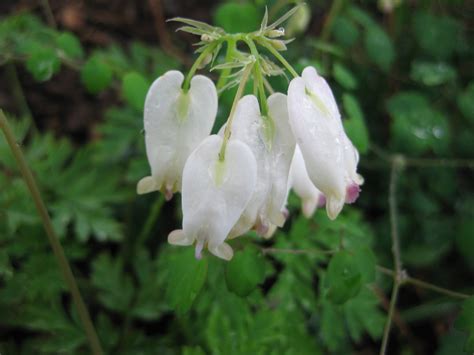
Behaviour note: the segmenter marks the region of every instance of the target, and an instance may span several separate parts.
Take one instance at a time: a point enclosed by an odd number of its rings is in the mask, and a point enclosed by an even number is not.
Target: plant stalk
[[[3,111],[0,108],[0,127],[3,132],[29,190],[44,226],[48,239],[68,287],[87,336],[91,350],[94,355],[99,355],[103,354],[100,342],[91,319],[88,311],[80,293],[78,286],[68,262],[63,249],[55,232],[49,215],[35,180],[22,151],[16,141],[13,132]]]

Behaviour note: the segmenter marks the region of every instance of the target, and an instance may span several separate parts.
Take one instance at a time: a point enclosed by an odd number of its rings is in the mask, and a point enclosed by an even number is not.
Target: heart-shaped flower
[[[258,233],[263,236],[268,235],[268,230],[273,225],[280,227],[285,223],[285,208],[289,170],[295,147],[295,140],[289,125],[288,116],[287,97],[279,92],[268,97],[268,117],[262,116],[256,96],[248,95],[241,98],[237,106],[232,126],[232,139],[237,139],[247,144],[252,151],[257,161],[257,178],[256,187],[250,202],[232,231],[230,237],[236,237],[255,227]]]
[[[257,177],[257,164],[255,158],[247,145],[236,139],[229,141],[226,148],[225,159],[221,161],[218,156],[224,139],[216,135],[211,135],[204,140],[189,157],[184,168],[182,192],[183,229],[172,231],[168,237],[169,244],[182,245],[191,245],[196,241],[196,257],[200,259],[202,249],[206,246],[211,253],[225,260],[230,260],[233,255],[232,249],[225,240],[247,205],[255,188]]]
[[[217,93],[214,83],[207,77],[199,75],[193,77],[189,90],[185,93],[181,88],[184,77],[180,71],[169,71],[154,82],[151,86],[146,97],[144,111],[144,122],[146,151],[152,174],[140,180],[137,186],[137,193],[142,194],[159,190],[163,191],[167,199],[171,198],[174,192],[181,190],[182,173],[187,158],[203,139],[210,134],[217,112]]]
[[[357,151],[348,138],[344,131],[339,111],[331,90],[325,79],[318,75],[317,71],[313,67],[308,67],[303,70],[302,76],[292,79],[288,91],[288,104],[290,123],[298,145],[301,149],[307,171],[312,182],[326,196],[326,209],[329,217],[334,220],[340,212],[345,202],[352,203],[357,199],[363,179],[357,172],[358,155]]]

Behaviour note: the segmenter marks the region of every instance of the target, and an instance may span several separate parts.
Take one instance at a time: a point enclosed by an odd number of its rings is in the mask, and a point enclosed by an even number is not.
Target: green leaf
[[[471,296],[470,298],[463,302],[462,309],[460,314],[457,319],[455,324],[456,328],[462,331],[467,332],[468,336],[467,341],[465,345],[465,350],[470,353],[474,352],[474,296]]]
[[[342,304],[359,293],[362,283],[362,275],[359,269],[359,263],[356,257],[348,251],[341,251],[333,256],[328,266],[326,278],[327,292],[327,298],[336,304]]]
[[[390,38],[382,28],[378,26],[374,25],[367,28],[365,36],[365,48],[367,52],[368,57],[381,69],[386,72],[389,70],[395,58],[395,50],[392,42]]]
[[[13,269],[11,265],[9,257],[6,251],[7,250],[0,250],[0,278],[10,279],[13,275]]]
[[[458,106],[463,115],[468,119],[474,124],[474,81],[471,81],[465,90],[458,96],[457,101]]]
[[[360,341],[365,332],[369,333],[373,340],[378,340],[382,334],[385,321],[385,315],[380,308],[378,300],[373,291],[367,288],[362,288],[360,293],[356,297],[351,299],[344,304],[344,313],[348,329],[352,339],[357,342]]]
[[[344,94],[342,98],[344,110],[347,117],[343,122],[346,133],[360,153],[363,154],[367,153],[369,148],[369,136],[363,113],[356,97],[352,95],[348,94]]]
[[[145,99],[149,86],[148,80],[140,74],[136,72],[128,72],[122,79],[122,94],[126,101],[130,105],[137,110],[141,112],[143,111]]]
[[[59,49],[64,52],[67,57],[80,59],[84,57],[84,52],[81,44],[79,40],[73,33],[67,32],[63,32],[57,37],[56,42]]]
[[[183,248],[180,250],[176,250],[174,254],[170,255],[169,268],[167,279],[167,290],[166,294],[169,304],[179,313],[186,313],[190,308],[204,285],[206,278],[208,266],[207,258],[197,260],[194,256],[194,252],[193,248]]]
[[[334,21],[334,25],[332,27],[332,34],[336,42],[337,42],[342,46],[346,48],[352,47],[356,43],[359,38],[360,34],[359,29],[355,25],[348,17],[344,16],[337,16]]]
[[[412,65],[411,70],[410,77],[414,80],[423,84],[427,86],[434,86],[442,84],[447,82],[452,81],[456,78],[456,73],[455,69],[451,66],[447,64],[442,62],[438,63],[434,63],[415,61]]]
[[[41,82],[49,80],[55,73],[59,71],[61,63],[53,49],[39,46],[35,46],[31,51],[29,57],[26,62],[26,67],[29,72],[33,75],[34,79]]]
[[[125,275],[123,269],[123,261],[118,258],[113,258],[108,254],[102,253],[93,261],[92,266],[93,270],[91,279],[92,283],[99,291],[99,300],[103,305],[112,310],[124,312],[130,308],[134,290],[133,284],[131,278]]]
[[[361,246],[363,247],[358,248],[353,251],[354,256],[357,267],[361,274],[362,278],[362,282],[365,284],[373,282],[375,280],[376,266],[376,259],[372,249],[366,246]]]
[[[447,59],[453,55],[458,47],[464,40],[460,23],[451,17],[435,15],[424,12],[418,12],[414,17],[413,28],[416,40],[423,51],[435,58],[443,59]]]
[[[471,218],[465,218],[457,224],[456,232],[455,236],[455,240],[458,252],[462,255],[467,265],[474,271],[474,260],[473,256],[474,246],[474,240],[473,236],[472,231],[474,231],[474,220],[471,216]]]
[[[349,69],[340,63],[336,62],[333,66],[333,75],[335,80],[342,86],[346,89],[351,90],[356,88],[357,86],[357,80]]]
[[[229,290],[242,297],[248,296],[259,284],[263,282],[265,275],[265,261],[261,253],[256,249],[248,246],[243,250],[235,252],[233,259],[227,263],[225,275],[226,283]]]
[[[422,94],[415,92],[401,92],[390,98],[387,104],[388,111],[392,117],[391,127],[392,131],[392,143],[397,150],[411,154],[421,154],[431,149],[435,152],[442,153],[448,149],[450,138],[450,128],[446,117],[441,113],[432,108],[431,104]]]
[[[91,56],[84,65],[81,71],[81,80],[84,85],[89,92],[93,94],[96,94],[102,91],[109,86],[113,78],[113,74],[111,68],[98,56]]]
[[[221,27],[229,33],[250,32],[255,31],[259,29],[261,16],[257,8],[252,3],[238,3],[228,2],[218,6],[213,18],[216,25]]]

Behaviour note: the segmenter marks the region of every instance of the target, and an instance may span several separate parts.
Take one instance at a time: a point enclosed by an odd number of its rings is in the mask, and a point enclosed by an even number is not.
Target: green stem
[[[52,248],[70,292],[80,318],[82,322],[93,354],[103,354],[99,339],[95,330],[88,311],[82,298],[77,284],[66,257],[63,249],[53,228],[52,223],[45,205],[41,197],[38,187],[26,160],[18,144],[16,143],[14,135],[2,110],[0,110],[0,127],[4,134],[8,144],[18,164],[20,170],[27,185],[43,223],[50,244]]]
[[[219,153],[219,160],[223,162],[225,158],[225,154],[227,143],[230,137],[231,131],[231,127],[232,123],[235,113],[236,107],[238,102],[242,96],[251,71],[253,67],[253,63],[248,64],[244,71],[234,99],[228,119],[225,127],[222,147]]]
[[[270,51],[293,76],[294,78],[299,77],[298,73],[296,71],[282,55],[270,44],[266,42],[262,41],[260,41],[256,42],[260,44]]]
[[[220,42],[217,42],[210,44],[198,57],[192,66],[187,76],[186,77],[182,87],[183,92],[186,93],[189,89],[191,80],[197,70],[202,62],[216,47],[219,43]]]
[[[235,38],[231,37],[227,39],[227,50],[225,58],[225,62],[227,63],[231,62],[235,54],[236,46],[236,42]],[[231,70],[230,68],[225,68],[227,69],[222,70],[216,86],[218,93],[224,87],[227,82],[229,74],[230,74]]]
[[[268,117],[268,104],[266,98],[264,86],[264,77],[260,65],[260,56],[253,40],[246,38],[245,41],[249,48],[256,61],[254,67],[255,75],[254,79],[257,83],[259,101],[260,103],[262,115],[264,117]]]
[[[165,201],[163,194],[160,194],[158,198],[153,205],[152,208],[138,237],[137,236],[136,244],[139,245],[145,242],[151,231],[161,211],[161,209]]]

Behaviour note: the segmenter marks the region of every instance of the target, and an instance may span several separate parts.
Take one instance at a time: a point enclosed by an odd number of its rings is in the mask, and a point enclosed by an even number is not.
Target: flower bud
[[[270,38],[276,38],[281,37],[285,35],[285,29],[282,27],[278,29],[275,29],[271,30],[266,33],[266,36]]]

